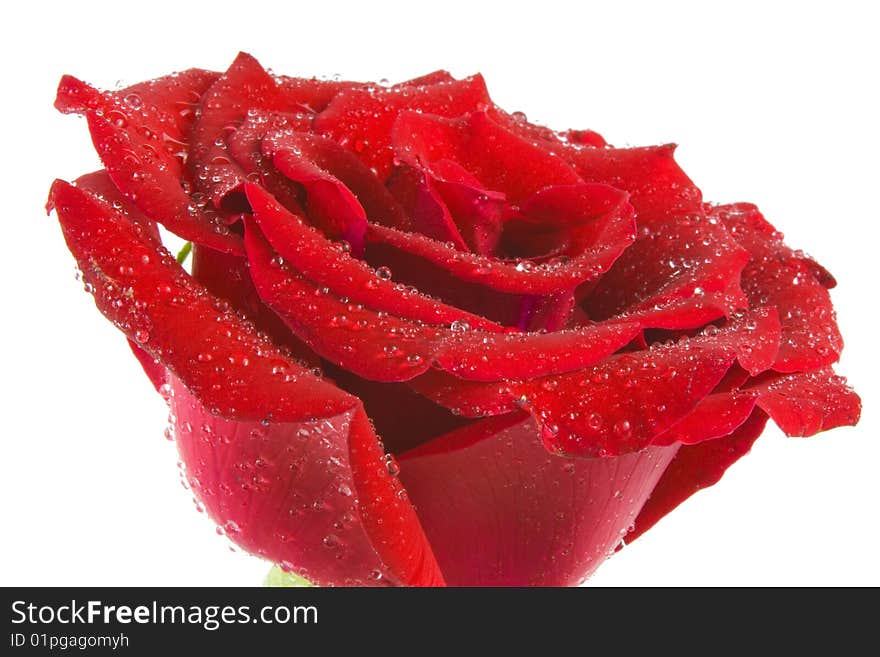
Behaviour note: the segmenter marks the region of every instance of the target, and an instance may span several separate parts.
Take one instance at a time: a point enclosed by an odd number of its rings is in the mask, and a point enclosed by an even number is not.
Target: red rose
[[[709,206],[673,159],[673,147],[611,148],[594,131],[553,132],[494,106],[479,75],[458,81],[442,71],[394,86],[273,77],[243,53],[223,75],[194,69],[106,94],[68,76],[61,81],[57,109],[84,114],[105,170],[53,185],[50,201],[99,309],[125,333],[145,370],[172,407],[177,442],[193,490],[235,543],[321,585],[569,585],[585,579],[625,537],[629,542],[698,489],[711,485],[751,446],[770,417],[788,434],[800,436],[858,421],[860,400],[831,369],[843,347],[827,290],[835,281],[823,267],[786,244],[753,205]],[[157,223],[194,244],[191,277],[161,245]]]

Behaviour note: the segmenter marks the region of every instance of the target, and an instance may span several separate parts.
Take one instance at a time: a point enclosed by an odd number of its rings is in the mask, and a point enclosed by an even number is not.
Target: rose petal
[[[688,415],[724,378],[735,358],[758,372],[766,370],[771,364],[779,345],[779,323],[772,309],[758,309],[741,315],[721,329],[711,327],[697,336],[682,339],[671,345],[655,345],[649,350],[619,354],[587,370],[510,385],[511,392],[531,411],[543,428],[545,443],[549,449],[572,455],[618,454],[652,444],[655,439]]]
[[[410,219],[410,229],[439,242],[452,243],[456,249],[473,252],[486,256],[493,255],[501,232],[504,195],[487,189],[465,171],[457,171],[454,163],[443,160],[445,176],[433,172],[431,177],[423,170],[403,165],[395,169],[388,181],[387,186],[404,207]]]
[[[612,354],[625,345],[641,330],[639,321],[622,320],[584,326],[574,329],[543,333],[524,333],[490,334],[478,331],[453,332],[436,354],[435,359],[440,368],[462,378],[479,381],[497,381],[507,379],[525,379],[577,370],[591,365]]]
[[[809,436],[839,426],[852,426],[858,422],[862,402],[843,377],[835,375],[830,367],[816,372],[798,373],[768,379],[752,386],[746,386],[743,392],[757,395],[757,405],[768,414],[787,436]]]
[[[699,344],[714,347],[722,347],[730,349],[736,354],[739,364],[749,373],[756,376],[771,367],[779,350],[781,334],[781,328],[778,315],[774,308],[755,308],[735,315],[721,327],[710,326],[689,340],[691,344]]]
[[[844,344],[836,323],[836,318],[826,286],[833,285],[833,277],[808,257],[789,248],[782,242],[783,236],[766,221],[755,206],[746,203],[715,207],[714,213],[736,239],[751,255],[751,260],[742,272],[742,284],[750,305],[772,305],[777,307],[782,323],[782,344],[773,369],[784,372],[807,371],[827,366],[837,361]]]
[[[557,205],[567,203],[582,232],[565,259],[536,264],[529,260],[507,261],[466,253],[421,235],[399,231],[383,226],[372,225],[368,227],[367,255],[370,260],[370,249],[389,262],[411,262],[413,268],[431,264],[460,281],[475,283],[498,291],[534,295],[542,295],[573,288],[587,280],[594,279],[610,268],[616,259],[633,240],[633,223],[631,211],[625,195],[605,186],[579,185],[544,190],[524,206],[534,212],[552,197]]]
[[[861,407],[860,399],[846,383],[845,379],[835,375],[829,368],[816,372],[766,376],[748,383],[743,387],[710,395],[697,405],[694,411],[654,440],[653,444],[671,444],[676,441],[691,444],[727,435],[748,419],[756,404],[789,436],[809,436],[832,428],[855,425],[859,419]]]
[[[454,82],[455,78],[448,72],[444,70],[436,70],[421,76],[416,77],[394,85],[395,88],[410,86],[421,86],[432,85],[440,83],[445,83]]]
[[[127,199],[123,195],[115,185],[106,170],[101,170],[78,177],[73,183],[76,187],[93,195],[111,205],[116,211],[124,213],[134,226],[134,230],[144,237],[150,238],[159,244],[161,240],[158,226]]]
[[[179,423],[181,456],[199,481],[197,491],[213,517],[242,545],[275,561],[307,571],[318,583],[367,583],[372,571],[389,583],[440,585],[443,581],[414,512],[385,463],[383,453],[358,400],[305,370],[189,278],[168,252],[136,234],[127,218],[87,193],[59,180],[52,187],[50,203],[57,211],[66,240],[94,293],[99,310],[172,372],[170,404]],[[293,490],[314,495],[306,509],[291,505],[292,514],[278,514],[278,505]],[[348,543],[338,544],[331,523],[336,520],[351,527],[343,533]],[[326,553],[317,552],[311,539],[323,531]],[[324,504],[331,495],[351,500]],[[310,438],[296,443],[303,429]],[[236,467],[217,467],[217,463],[235,463]],[[289,482],[299,473],[295,489]],[[288,541],[287,529],[295,530]]]
[[[468,180],[466,175],[459,175],[455,180],[448,173],[449,167],[444,167],[447,171],[443,179],[435,179],[437,192],[462,238],[472,252],[486,256],[494,254],[501,235],[503,224],[502,216],[505,198],[502,194],[487,189],[474,180]]]
[[[692,412],[652,440],[653,445],[671,445],[677,443],[691,445],[729,435],[749,419],[757,401],[756,395],[735,391],[709,395],[699,402]]]
[[[344,302],[328,290],[324,290],[288,265],[275,253],[255,222],[246,219],[245,240],[252,280],[261,299],[278,314],[296,335],[320,355],[333,363],[362,377],[376,381],[403,381],[418,375],[430,367],[435,344],[441,330],[368,309],[359,304]]]
[[[437,191],[433,183],[424,172],[407,166],[401,166],[396,168],[387,181],[386,186],[404,210],[407,220],[407,224],[396,228],[405,231],[414,231],[439,242],[450,244],[455,249],[467,253],[470,247],[465,241],[451,213]]]
[[[422,396],[460,416],[471,418],[489,417],[513,412],[518,408],[509,382],[501,381],[490,383],[482,381],[469,381],[439,370],[428,370],[420,376],[408,381],[407,385]]]
[[[502,193],[514,203],[520,203],[548,185],[573,185],[583,182],[571,166],[561,158],[511,132],[495,122],[484,112],[475,112],[463,117],[449,119],[430,114],[408,111],[400,114],[394,125],[392,139],[395,155],[401,161],[416,168],[423,168],[430,175],[434,175],[434,168],[439,161],[452,161],[470,173],[485,187]]]
[[[619,191],[606,185],[590,184],[573,185],[552,185],[540,190],[524,201],[515,216],[508,217],[503,240],[507,243],[506,248],[510,251],[508,232],[512,224],[519,225],[521,234],[526,233],[529,244],[517,245],[516,250],[518,254],[534,258],[545,254],[560,258],[577,258],[589,252],[597,262],[593,262],[599,273],[603,273],[636,238],[636,222],[623,221],[609,225],[607,217],[610,209],[617,207],[622,198]],[[622,214],[629,220],[628,213]],[[529,249],[537,249],[530,254]]]
[[[664,220],[671,214],[687,214],[698,212],[701,206],[701,192],[674,160],[675,145],[637,148],[568,148],[560,153],[574,165],[579,175],[586,181],[607,184],[628,192],[640,226],[653,225]]]
[[[544,126],[529,122],[523,113],[517,112],[510,114],[496,106],[491,106],[487,112],[492,119],[510,131],[530,141],[543,143],[545,147],[551,150],[565,149],[568,144],[602,147],[606,146],[606,141],[597,133],[591,130],[568,130],[560,133]]]
[[[115,92],[100,92],[72,76],[64,76],[59,85],[55,105],[63,113],[78,113],[99,112],[113,123],[122,124],[137,135],[144,137],[156,150],[162,150],[175,157],[167,162],[176,171],[181,170],[186,157],[190,131],[195,117],[195,107],[200,97],[220,74],[199,69],[189,70],[134,85]]]
[[[853,425],[859,420],[860,400],[842,377],[835,376],[830,370],[773,377],[731,395],[711,395],[689,417],[670,430],[697,443],[682,446],[636,520],[634,529],[625,539],[630,542],[652,527],[655,523],[698,490],[715,484],[731,464],[747,453],[764,428],[769,414],[786,434],[792,436],[807,436],[839,426]],[[726,421],[735,424],[744,406],[750,402],[759,406],[735,431],[721,438],[709,439]],[[718,405],[727,406],[728,418],[711,417],[710,410]],[[702,422],[709,422],[710,431]]]
[[[372,87],[345,90],[339,93],[316,118],[314,124],[315,132],[328,137],[357,153],[366,166],[374,169],[380,180],[385,180],[392,171],[394,154],[391,147],[391,132],[398,115],[405,110],[414,110],[444,116],[457,116],[486,107],[491,102],[482,76],[477,75],[461,80],[444,81],[422,86],[409,84],[390,88]]]
[[[323,290],[277,258],[257,225],[247,220],[245,240],[249,258],[251,275],[260,297],[273,308],[295,333],[324,358],[365,378],[376,381],[404,381],[423,373],[433,364],[468,379],[493,380],[509,377],[525,377],[579,368],[603,358],[628,342],[639,329],[638,322],[609,323],[568,332],[503,335],[468,329],[464,324],[443,328],[424,325],[343,301],[331,293]],[[485,354],[496,349],[510,357],[489,359]]]
[[[201,243],[226,252],[241,252],[240,239],[226,227],[221,217],[198,206],[181,185],[185,182],[181,161],[176,155],[181,146],[172,144],[170,153],[158,137],[176,129],[176,119],[148,106],[132,107],[129,103],[113,94],[103,94],[70,76],[65,76],[59,86],[56,107],[63,112],[78,112],[86,115],[93,143],[115,186],[146,215],[185,239]],[[190,87],[182,83],[169,91],[177,95],[166,97],[166,105],[179,102],[174,98],[188,99],[209,79],[195,78]]]
[[[274,78],[285,105],[291,108],[301,109],[313,115],[324,110],[331,101],[341,92],[347,89],[361,87],[363,83],[341,80],[323,80],[315,78],[300,78],[281,75]]]
[[[562,368],[559,353],[553,354],[554,365],[539,364],[541,349],[530,353],[504,353],[506,360],[535,362],[536,367],[524,366],[516,373],[509,369],[504,369],[505,377],[490,379],[493,383],[468,381],[446,374],[429,372],[410,382],[410,386],[420,394],[458,414],[468,417],[481,417],[508,413],[527,401],[522,397],[530,389],[540,389],[553,392],[564,386],[593,387],[577,377],[593,377],[595,384],[616,386],[613,378],[605,379],[605,372],[587,371],[564,377],[548,376],[536,377],[533,372],[575,370],[579,367]],[[768,369],[774,360],[779,344],[779,321],[772,309],[757,309],[740,315],[720,329],[711,325],[701,334],[681,341],[680,346],[687,349],[698,347],[719,350],[736,357],[742,363],[747,363],[753,373],[758,374]],[[582,342],[595,350],[604,338],[608,343],[607,355],[626,343],[627,337],[638,331],[638,317],[589,326],[594,334]],[[748,378],[748,371],[734,366],[713,390],[719,393],[735,392]],[[754,395],[742,394],[740,399],[732,400],[727,395],[718,394],[724,401],[714,406],[710,403],[704,411],[709,414],[736,401],[735,407],[730,413],[755,404]],[[669,431],[660,434],[664,441],[654,444],[670,444],[678,439],[673,431],[683,420],[679,420]],[[650,359],[651,351],[629,353],[630,358]],[[605,423],[600,416],[591,414],[587,423],[598,424]],[[515,380],[517,374],[534,380],[525,384]],[[627,387],[633,387],[638,383],[637,378],[627,381]],[[700,440],[725,434],[705,435]],[[701,401],[691,415],[701,410]],[[586,364],[600,359],[583,359]],[[622,370],[632,369],[630,365],[624,365]],[[579,394],[575,390],[569,393],[575,397]],[[739,426],[735,423],[726,433]],[[472,372],[467,378],[476,379]],[[618,346],[612,349],[612,341]],[[707,430],[711,423],[705,423]]]
[[[457,416],[415,392],[410,386],[411,382],[375,382],[358,376],[327,361],[323,361],[322,371],[338,386],[361,400],[369,417],[388,452],[395,455],[438,437],[470,422],[467,418]],[[415,381],[439,371],[431,369]]]
[[[192,252],[192,277],[217,297],[229,302],[234,309],[244,314],[260,330],[268,335],[274,343],[287,349],[288,355],[302,363],[307,363],[312,367],[319,367],[320,359],[307,345],[296,337],[276,314],[262,302],[252,282],[247,259],[243,257],[222,253],[196,244]]]
[[[355,156],[335,142],[324,137],[299,131],[293,131],[289,128],[268,132],[262,143],[262,152],[273,159],[274,165],[288,177],[304,185],[307,193],[311,193],[311,186],[317,181],[325,181],[329,186],[337,187],[336,194],[353,196],[370,221],[394,227],[408,226],[408,220],[403,209],[392,195],[370,170]]]
[[[577,307],[577,302],[574,290],[563,290],[548,295],[527,297],[521,307],[521,316],[517,326],[529,331],[558,331],[568,327],[575,327],[589,325],[590,320],[578,321],[573,320],[574,312]]]
[[[584,301],[583,306],[591,318],[598,320],[621,314],[638,314],[651,327],[671,329],[695,328],[748,305],[739,285],[740,275],[750,256],[717,220],[699,213],[668,218],[661,224],[642,228],[636,241],[623,253]]]
[[[152,240],[157,246],[162,242],[156,225],[142,214],[139,210],[126,200],[112,182],[105,170],[101,170],[81,176],[74,181],[74,185],[80,190],[84,191],[110,205],[118,212],[123,213],[132,224],[132,228],[141,239]],[[127,338],[127,343],[154,387],[158,392],[167,382],[167,373],[165,367],[157,360],[147,353],[133,340]],[[46,209],[50,212],[54,209],[54,195],[50,199]]]
[[[195,68],[130,86],[114,93],[129,106],[147,112],[155,112],[163,131],[154,130],[166,145],[166,150],[177,153],[188,146],[190,133],[196,117],[195,111],[201,96],[221,75],[215,72]]]
[[[367,223],[366,213],[356,197],[344,183],[307,159],[295,154],[294,150],[278,150],[271,161],[286,176],[303,186],[307,194],[306,211],[312,224],[318,226],[330,239],[347,241],[355,257],[362,257]]]
[[[176,439],[192,490],[224,533],[243,548],[294,571],[321,586],[442,585],[443,580],[417,518],[401,484],[390,474],[384,456],[360,406],[340,415],[324,417],[318,421],[239,421],[210,414],[185,387],[174,381],[169,402],[176,421]]]
[[[149,354],[130,338],[127,338],[127,343],[133,354],[136,358],[156,391],[161,393],[168,382],[168,371],[160,361]]]
[[[677,447],[655,448],[615,458],[571,460],[549,454],[543,447],[534,421],[520,414],[480,421],[399,456],[401,475],[449,584],[457,586],[562,586],[579,584],[602,563],[624,535]]]
[[[521,396],[523,405],[532,413],[541,427],[545,446],[552,452],[574,456],[598,456],[615,455],[638,450],[650,444],[653,439],[691,411],[716,385],[726,373],[735,357],[727,348],[692,345],[686,340],[675,345],[634,353],[624,353],[608,359],[587,370],[510,386],[514,394]]]
[[[591,146],[597,148],[602,148],[609,145],[603,137],[598,133],[592,130],[586,129],[570,129],[561,133],[561,135],[566,142],[580,146]]]
[[[278,417],[293,419],[311,415],[336,415],[350,408],[352,399],[333,386],[315,377],[280,353],[248,323],[190,279],[169,253],[149,240],[139,237],[126,217],[88,194],[62,181],[56,181],[51,192],[52,203],[58,214],[67,243],[80,265],[85,280],[92,286],[99,309],[124,332],[169,369],[213,411],[246,419],[262,419],[270,407]],[[291,384],[281,374],[285,371],[298,381],[296,395],[290,395]],[[256,352],[264,354],[253,359]]]
[[[280,91],[276,82],[263,68],[256,59],[246,53],[240,53],[227,71],[212,84],[203,95],[198,107],[198,118],[193,128],[188,166],[200,191],[206,194],[217,208],[222,207],[223,200],[231,192],[240,188],[246,178],[246,172],[236,163],[232,161],[226,147],[226,139],[241,123],[251,109],[280,112],[295,109],[286,103],[284,94]]]
[[[729,467],[748,452],[763,430],[768,417],[761,411],[756,411],[738,429],[728,436],[681,447],[663,474],[635,521],[633,530],[626,535],[626,543],[632,542],[693,494],[718,482]]]
[[[267,112],[252,108],[244,121],[229,137],[226,142],[227,151],[231,159],[245,172],[247,181],[259,181],[283,206],[300,215],[306,214],[302,203],[302,190],[300,186],[282,174],[262,152],[262,142],[266,134],[281,129],[299,130],[307,129],[311,121],[310,115]],[[239,199],[242,211],[249,211],[246,200]],[[227,197],[227,204],[233,200],[236,192],[231,192]],[[243,190],[238,193],[243,195]]]
[[[307,226],[258,186],[247,184],[245,188],[255,219],[264,235],[288,264],[316,284],[375,310],[390,313],[399,317],[429,324],[448,325],[454,322],[465,322],[474,327],[490,331],[501,331],[501,327],[480,317],[435,301],[417,293],[403,290],[392,280],[390,272],[378,272],[362,262],[341,251],[318,232]]]

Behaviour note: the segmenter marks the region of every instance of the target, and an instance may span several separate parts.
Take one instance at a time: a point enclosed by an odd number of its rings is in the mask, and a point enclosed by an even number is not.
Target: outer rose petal
[[[158,136],[165,144],[167,152],[178,153],[189,145],[189,137],[196,114],[195,110],[201,96],[220,75],[220,73],[195,68],[133,85],[114,93],[130,106],[136,106],[151,111],[154,106],[158,115],[162,117],[162,131]]]
[[[195,68],[183,72],[140,83],[115,92],[100,92],[72,76],[64,76],[59,85],[55,105],[63,113],[75,112],[79,113],[100,112],[112,123],[122,123],[142,137],[155,148],[173,156],[168,162],[175,171],[179,171],[185,158],[185,150],[189,144],[189,135],[195,115],[195,107],[200,97],[220,74]]]
[[[592,573],[619,543],[678,447],[653,448],[620,457],[572,460],[547,453],[533,421],[522,413],[478,422],[400,455],[401,477],[424,525],[448,584],[459,586],[562,586],[579,584]]]
[[[728,436],[681,447],[657,484],[635,521],[634,528],[626,537],[626,542],[631,542],[649,529],[664,516],[696,492],[717,483],[729,467],[748,452],[763,430],[768,416],[757,410],[745,423]]]
[[[456,81],[453,75],[447,71],[440,69],[393,85],[393,88],[398,88],[410,86],[423,86],[432,85],[440,83],[447,83]]]
[[[511,412],[518,406],[528,406],[529,395],[537,391],[547,392],[546,402],[530,409],[542,413],[538,420],[552,428],[563,425],[583,428],[585,421],[590,433],[600,432],[608,419],[601,415],[605,403],[597,403],[593,409],[585,402],[594,388],[610,395],[631,396],[627,389],[639,386],[646,371],[651,376],[657,364],[652,358],[658,351],[643,351],[617,355],[589,370],[554,376],[544,376],[528,381],[516,381],[506,377],[494,377],[492,384],[466,381],[444,373],[429,372],[410,382],[410,386],[420,394],[458,415],[469,417],[483,417]],[[709,397],[698,403],[692,412],[675,420],[668,430],[661,430],[654,419],[649,424],[659,432],[655,438],[642,436],[650,444],[668,445],[677,441],[696,442],[728,433],[744,421],[757,401],[756,391],[742,392],[737,390],[748,378],[748,371],[758,375],[770,367],[778,350],[780,330],[779,321],[773,309],[758,309],[739,316],[720,329],[712,325],[699,335],[683,340],[673,348],[683,360],[694,350],[705,349],[736,358],[742,366],[728,369]],[[627,326],[631,331],[639,328],[638,317],[592,325],[591,348],[616,331],[617,337],[624,338],[623,327]],[[622,438],[627,439],[633,427],[626,417],[615,417],[614,421],[621,421]],[[499,351],[508,361],[537,360],[526,351],[520,359],[515,353]],[[669,381],[645,386],[658,395],[676,383]],[[517,374],[535,373],[527,365],[518,370]],[[688,434],[693,425],[700,429],[698,436]],[[578,403],[587,406],[583,413],[575,409]],[[570,403],[552,404],[556,397]],[[612,378],[606,365],[610,364],[616,376]],[[622,386],[617,378],[628,377]],[[661,399],[657,405],[666,405]]]
[[[817,372],[778,376],[727,395],[711,395],[690,416],[669,431],[686,442],[698,442],[681,447],[636,521],[634,531],[626,537],[629,542],[645,532],[661,518],[694,493],[717,482],[729,466],[746,453],[763,430],[769,415],[788,436],[806,436],[840,426],[857,424],[860,412],[860,400],[842,378],[834,375],[830,370]],[[743,403],[760,406],[736,430],[723,437],[713,439],[725,422],[735,421],[743,411]],[[719,415],[710,416],[701,407],[708,403]]]
[[[746,386],[742,392],[754,394],[757,399],[757,405],[768,414],[787,436],[809,436],[838,426],[855,425],[859,419],[861,407],[860,399],[846,383],[845,378],[835,375],[830,368],[814,372],[793,374],[769,379],[752,386]]]
[[[308,570],[319,583],[368,583],[372,571],[387,583],[442,585],[442,579],[414,512],[385,463],[382,450],[359,401],[299,366],[253,327],[192,281],[164,249],[137,235],[129,219],[87,193],[57,180],[49,204],[57,210],[66,241],[94,292],[97,307],[125,333],[173,373],[171,403],[182,433],[195,432],[194,440],[184,439],[180,449],[188,467],[206,477],[197,487],[214,518],[234,534],[234,539],[271,559]],[[310,492],[352,498],[349,502],[334,500],[331,507],[351,509],[344,536],[349,542],[336,552],[331,517],[319,496],[302,514],[293,506],[295,519],[277,515],[280,494],[288,494],[291,469],[302,456],[307,470],[297,484]],[[291,526],[308,539],[323,531],[329,552],[316,552],[314,543],[282,539],[277,534]],[[274,509],[274,517],[262,516],[262,522],[243,525],[242,507],[253,502],[256,509]],[[214,468],[224,457],[236,462],[237,468]],[[294,442],[302,429],[310,435],[300,446]],[[248,439],[274,421],[278,427]]]
[[[152,240],[157,246],[161,244],[161,239],[157,225],[140,212],[137,208],[125,199],[115,186],[105,170],[101,170],[81,176],[74,181],[74,185],[79,189],[87,192],[109,204],[117,211],[124,213],[132,224],[133,229],[141,238]],[[127,339],[128,345],[156,390],[161,391],[163,385],[167,384],[167,372],[164,366],[146,352],[133,340]]]
[[[89,193],[109,204],[116,210],[125,213],[132,223],[134,229],[140,236],[150,238],[158,245],[161,241],[158,226],[122,195],[118,188],[114,184],[106,170],[100,170],[79,177],[73,182],[76,187]]]
[[[757,401],[757,395],[735,392],[712,394],[706,397],[695,407],[693,411],[653,440],[654,445],[669,445],[677,443],[690,445],[729,435],[744,423],[751,416]]]
[[[655,439],[654,444],[670,444],[677,442],[692,444],[730,434],[748,418],[756,406],[768,414],[787,436],[809,436],[834,427],[857,424],[860,413],[860,399],[846,383],[845,379],[827,369],[818,372],[777,375],[770,373],[735,390],[714,393],[698,404],[694,411]]]
[[[545,447],[554,453],[588,457],[614,455],[639,450],[650,444],[655,437],[690,412],[715,386],[727,372],[736,356],[725,349],[698,347],[685,343],[644,352],[625,353],[602,362],[590,369],[512,386],[541,426]]]
[[[724,224],[735,238],[752,256],[742,275],[743,287],[751,305],[775,305],[779,312],[783,328],[783,340],[774,369],[785,372],[806,371],[830,365],[838,360],[843,344],[827,288],[834,286],[834,279],[814,261],[803,254],[792,250],[783,243],[783,236],[766,221],[755,206],[746,203],[715,207],[712,211]]]
[[[178,382],[173,382],[170,403],[176,422],[176,439],[193,490],[230,538],[247,550],[282,565],[321,586],[443,585],[442,577],[402,486],[392,477],[364,412],[358,406],[341,415],[297,422],[236,421],[212,415]]]
[[[672,345],[655,345],[652,349],[619,354],[602,362],[587,370],[510,384],[511,392],[533,415],[542,428],[545,444],[551,451],[576,456],[615,455],[639,449],[651,444],[667,430],[689,414],[726,377],[734,358],[759,372],[768,368],[779,345],[779,325],[775,315],[765,309],[746,314],[721,329],[711,328],[696,337],[682,339]]]
[[[297,366],[291,369],[289,359],[258,334],[256,329],[191,280],[168,252],[151,241],[139,237],[126,217],[84,192],[62,181],[56,181],[51,191],[51,203],[58,213],[67,244],[79,263],[84,279],[92,286],[99,309],[132,339],[165,364],[213,412],[249,419],[263,419],[269,407],[277,415],[290,419],[318,415],[336,415],[350,409],[352,401],[348,395]],[[295,399],[290,394],[290,382],[277,372],[286,372],[299,382]],[[250,360],[255,351],[264,355]]]
[[[185,182],[180,160],[175,156],[182,144],[173,145],[170,153],[158,137],[177,130],[174,118],[148,108],[134,107],[112,94],[103,94],[70,76],[62,79],[55,105],[64,112],[80,112],[86,114],[93,143],[116,187],[146,215],[185,239],[199,242],[225,252],[242,252],[240,238],[231,232],[217,214],[199,206],[182,187]],[[190,98],[205,81],[198,77],[192,87],[182,86],[174,88],[175,97]],[[177,102],[171,97],[166,99],[166,104]]]

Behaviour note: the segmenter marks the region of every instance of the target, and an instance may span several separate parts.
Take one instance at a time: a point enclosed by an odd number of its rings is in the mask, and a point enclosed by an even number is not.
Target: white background
[[[98,166],[83,120],[56,114],[51,106],[58,77],[69,72],[106,89],[193,66],[224,70],[239,49],[249,51],[278,73],[400,80],[441,67],[460,75],[482,71],[498,104],[556,128],[594,128],[616,145],[679,142],[678,160],[711,201],[755,201],[795,247],[806,249],[837,276],[840,287],[832,292],[847,345],[839,367],[864,398],[862,424],[808,439],[789,439],[769,428],[749,456],[733,467],[719,485],[698,495],[601,568],[592,585],[880,585],[878,394],[876,338],[880,154],[877,19],[865,3],[731,3],[723,10],[711,3],[535,2],[483,8],[483,3],[442,1],[393,4],[324,2],[162,3],[12,3],[4,9],[2,48],[2,180],[4,196],[2,339],[2,549],[0,585],[252,585],[260,583],[268,565],[240,552],[232,553],[178,483],[175,446],[163,439],[166,411],[117,333],[80,289],[54,217],[47,218],[41,208],[53,177],[71,179]]]

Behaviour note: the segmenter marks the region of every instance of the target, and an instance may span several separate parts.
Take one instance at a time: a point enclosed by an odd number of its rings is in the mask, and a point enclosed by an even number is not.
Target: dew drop
[[[615,423],[614,428],[615,433],[622,438],[630,437],[632,430],[630,422],[626,420],[621,420]]]
[[[134,109],[139,109],[142,105],[142,99],[138,94],[134,93],[130,93],[124,97],[124,102]]]
[[[400,471],[400,467],[395,458],[392,454],[386,454],[383,458],[384,463],[389,475],[396,477]]]

